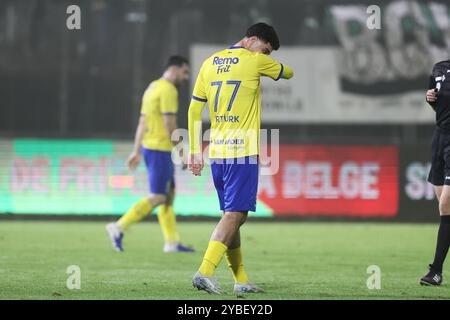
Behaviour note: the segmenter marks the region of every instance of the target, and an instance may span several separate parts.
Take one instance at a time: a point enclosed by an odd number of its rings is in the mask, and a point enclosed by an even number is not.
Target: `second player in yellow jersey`
[[[178,111],[178,91],[174,84],[166,79],[162,78],[151,82],[144,94],[142,100],[141,114],[145,116],[145,130],[142,140],[142,146],[147,149],[166,151],[171,151],[173,147],[172,143],[164,125],[164,115],[176,115]]]
[[[180,243],[178,233],[176,229],[176,219],[173,206],[175,194],[174,166],[171,156],[173,145],[171,139],[172,133],[177,129],[178,93],[177,86],[187,81],[189,77],[189,65],[188,60],[180,56],[171,56],[161,78],[152,82],[145,91],[142,100],[141,113],[138,126],[136,130],[133,150],[127,161],[129,169],[134,170],[139,164],[142,157],[147,169],[149,188],[149,194],[137,202],[116,222],[108,224],[106,228],[114,249],[119,252],[124,251],[122,241],[126,230],[133,224],[143,219],[158,207],[158,220],[164,236],[165,243],[163,248],[164,252],[194,252],[192,248],[185,247]]]

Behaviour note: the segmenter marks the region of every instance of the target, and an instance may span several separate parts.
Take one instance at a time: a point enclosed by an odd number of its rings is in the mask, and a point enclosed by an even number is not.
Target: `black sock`
[[[450,243],[450,215],[441,216],[441,220],[440,224],[437,238],[437,242],[435,256],[432,266],[433,270],[439,273],[443,273],[442,272],[443,265],[449,249]]]

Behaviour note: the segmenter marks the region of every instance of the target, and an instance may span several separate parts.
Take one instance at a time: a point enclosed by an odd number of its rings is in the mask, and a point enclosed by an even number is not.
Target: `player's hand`
[[[183,147],[179,149],[179,153],[178,154],[181,160],[181,168],[183,171],[187,169],[188,165],[187,164],[188,160],[185,156],[184,153],[184,149]]]
[[[427,102],[435,102],[437,99],[437,90],[435,89],[431,89],[426,92],[426,98]]]
[[[200,176],[203,168],[204,163],[203,162],[202,154],[201,153],[199,154],[191,154],[189,157],[189,164],[188,166],[191,172],[196,176]]]
[[[133,171],[136,169],[140,162],[141,158],[141,154],[138,152],[132,152],[129,156],[127,160],[127,165],[129,169],[129,170]]]

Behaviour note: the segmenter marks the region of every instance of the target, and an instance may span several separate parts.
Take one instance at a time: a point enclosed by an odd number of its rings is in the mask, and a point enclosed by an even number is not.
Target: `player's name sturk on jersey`
[[[215,121],[218,122],[231,122],[235,123],[239,122],[239,116],[235,116],[229,115],[230,116],[224,115],[217,115],[219,116],[215,116]]]
[[[213,67],[215,65],[219,66],[217,68],[217,74],[224,72],[229,72],[231,67],[231,65],[240,63],[239,62],[239,58],[237,57],[229,57],[221,58],[217,56],[215,56],[212,63]]]

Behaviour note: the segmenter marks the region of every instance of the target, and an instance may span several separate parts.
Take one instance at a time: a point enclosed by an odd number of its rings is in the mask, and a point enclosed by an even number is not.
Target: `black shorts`
[[[433,135],[432,142],[432,154],[431,167],[430,172],[428,178],[428,182],[436,186],[450,185],[450,132],[439,129],[441,128],[436,128]]]

